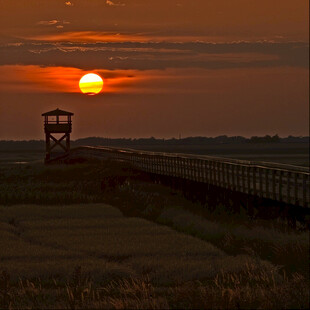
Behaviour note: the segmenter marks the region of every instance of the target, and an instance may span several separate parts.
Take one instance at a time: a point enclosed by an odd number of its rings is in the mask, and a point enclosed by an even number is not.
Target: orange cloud
[[[224,43],[231,42],[236,43],[240,38],[228,38],[224,36],[206,36],[204,35],[200,36],[166,35],[156,35],[152,33],[134,33],[132,34],[126,33],[104,32],[92,31],[74,31],[70,32],[54,33],[49,33],[32,36],[26,36],[20,37],[24,39],[43,41],[54,42],[80,42],[84,43],[99,42],[164,42],[180,43],[189,42],[202,42]],[[63,24],[67,24],[64,21]]]
[[[221,96],[224,93],[238,96],[240,92],[245,94],[249,93],[246,85],[250,84],[252,89],[259,89],[258,93],[262,92],[261,88],[278,81],[275,93],[281,93],[283,85],[288,78],[292,81],[300,79],[301,76],[308,74],[308,70],[299,68],[281,67],[276,68],[253,68],[212,70],[208,69],[189,68],[156,70],[109,70],[99,69],[90,71],[103,77],[104,83],[102,94],[174,94],[216,94]],[[42,67],[33,65],[29,66],[15,65],[0,66],[0,93],[80,93],[79,81],[82,76],[91,72],[82,69],[71,67]]]
[[[203,70],[187,69],[183,70],[174,69],[162,70],[148,70],[144,71],[134,70],[107,70],[99,69],[90,71],[98,74],[104,79],[104,87],[101,93],[114,93],[119,94],[140,93],[144,94],[151,93],[172,93],[176,91],[181,92],[201,92],[200,85],[195,82],[202,79],[205,73]],[[79,81],[82,76],[91,72],[80,69],[71,67],[42,67],[34,65],[25,66],[21,65],[6,65],[0,67],[0,92],[23,93],[80,93],[79,85]]]
[[[125,6],[125,3],[117,3],[110,0],[106,0],[106,4],[110,6]]]
[[[65,27],[63,26],[71,23],[68,21],[62,21],[62,22],[58,20],[54,19],[55,20],[44,20],[37,22],[38,25],[51,26],[56,25],[56,28],[61,29]]]
[[[104,87],[101,93],[114,93],[118,94],[131,93],[172,93],[176,91],[180,92],[195,92],[199,91],[199,84],[195,85],[194,81],[201,79],[205,73],[203,70],[188,69],[184,70],[171,69],[165,70],[148,70],[144,71],[134,70],[107,70],[99,69],[90,71],[98,74],[104,79]],[[21,65],[6,65],[0,67],[0,92],[20,93],[80,93],[79,85],[79,81],[82,76],[90,72],[81,69],[70,67],[42,67],[34,65],[25,66]]]
[[[19,65],[7,65],[3,66],[0,66],[0,92],[12,92],[16,93],[20,92],[31,93],[42,93],[46,92],[51,93],[80,93],[79,85],[79,81],[82,76],[89,72],[81,69],[70,67],[42,67],[34,65],[27,66]],[[117,71],[101,70],[92,70],[92,72],[99,74],[104,79],[105,85],[103,91],[105,93],[112,93],[122,91],[132,85],[136,73],[132,70],[121,70]]]
[[[48,25],[46,26],[50,25],[54,25],[58,23],[59,23],[59,21],[55,19],[53,20],[47,20],[49,21],[43,20],[38,22],[37,24],[40,25]]]
[[[146,42],[150,39],[142,35],[134,35],[115,33],[104,32],[84,31],[76,31],[74,32],[68,32],[49,34],[40,35],[32,37],[27,37],[27,39],[43,41],[50,41],[55,42],[53,41],[72,42],[124,42],[129,41]]]

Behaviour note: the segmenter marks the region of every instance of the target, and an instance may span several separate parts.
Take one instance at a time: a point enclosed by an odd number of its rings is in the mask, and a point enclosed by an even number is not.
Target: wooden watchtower
[[[65,153],[68,153],[70,149],[70,134],[72,131],[72,123],[71,118],[74,114],[70,112],[65,111],[58,109],[48,112],[42,114],[44,117],[44,128],[46,140],[46,149],[45,164],[51,159],[52,150],[57,146],[61,147]],[[60,138],[56,138],[53,134],[62,134]],[[62,143],[63,140],[65,140],[65,144]],[[53,140],[54,144],[50,144]]]

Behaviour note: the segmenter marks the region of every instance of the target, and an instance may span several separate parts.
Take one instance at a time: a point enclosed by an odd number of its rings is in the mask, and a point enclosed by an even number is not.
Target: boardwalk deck
[[[181,178],[214,185],[235,191],[287,203],[305,207],[310,207],[310,176],[309,169],[303,167],[280,164],[230,159],[216,157],[192,155],[172,153],[163,153],[143,151],[128,149],[121,149],[109,147],[91,147],[85,146],[72,149],[70,153],[70,158],[79,157],[108,158],[118,160],[127,161],[136,167],[144,171],[156,174]]]

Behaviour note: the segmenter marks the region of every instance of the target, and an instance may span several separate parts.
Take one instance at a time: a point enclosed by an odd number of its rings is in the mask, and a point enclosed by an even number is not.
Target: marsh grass
[[[292,229],[282,222],[249,219],[245,214],[232,214],[223,206],[216,206],[209,209],[185,199],[181,193],[161,185],[148,182],[147,178],[124,164],[109,162],[99,165],[83,164],[71,166],[56,166],[46,167],[40,164],[0,166],[0,217],[0,272],[3,271],[0,282],[0,308],[69,308],[73,309],[98,308],[135,309],[192,308],[307,308],[309,301],[309,233]],[[122,182],[107,186],[116,176],[122,176]],[[103,191],[102,180],[107,180]],[[116,209],[104,203],[115,205]]]
[[[59,285],[56,279],[52,279],[49,286],[43,285],[40,279],[29,280],[20,278],[17,284],[12,283],[8,274],[4,272],[0,276],[0,307],[7,309],[23,309],[27,308],[54,309],[172,309],[194,309],[198,308],[215,309],[256,309],[260,308],[273,309],[308,309],[309,292],[302,276],[296,274],[290,278],[284,277],[280,284],[273,274],[269,274],[262,271],[253,270],[249,264],[243,273],[218,273],[210,283],[203,283],[199,281],[193,281],[177,284],[167,287],[156,286],[145,276],[126,279],[114,280],[102,286],[93,281],[89,275],[84,273],[80,266],[75,267],[73,273],[67,277],[65,285]]]
[[[286,233],[279,231],[274,228],[264,227],[249,227],[241,225],[225,226],[218,222],[213,222],[182,209],[178,208],[168,208],[161,213],[157,220],[159,222],[173,227],[178,230],[210,242],[230,254],[245,253],[265,259],[282,266],[289,272],[298,272],[303,274],[307,279],[309,276],[309,231],[295,233],[291,231]]]
[[[307,308],[309,300],[309,282],[303,274],[297,273],[287,274],[284,269],[261,259],[256,255],[241,254],[229,255],[209,243],[176,231],[166,226],[160,226],[143,219],[124,217],[120,211],[115,208],[100,204],[88,205],[50,206],[24,205],[0,207],[1,246],[0,261],[0,269],[3,270],[0,282],[0,304],[2,308],[27,308],[114,309],[211,308],[284,308]],[[170,214],[173,219],[173,212],[168,210],[164,215]]]
[[[158,184],[145,184],[133,181],[119,187],[115,193],[118,199],[111,197],[109,199],[113,204],[118,206],[125,214],[133,216],[141,216],[153,221],[173,228],[179,231],[212,243],[227,253],[234,255],[242,253],[267,260],[284,267],[287,272],[291,273],[298,272],[309,278],[309,231],[305,231],[301,226],[300,230],[293,229],[283,222],[275,220],[256,220],[250,219],[244,214],[232,214],[222,206],[217,207],[216,212],[212,212],[194,203],[187,201],[177,192],[173,192],[168,188],[164,188]],[[132,201],[136,201],[135,208],[130,207]]]

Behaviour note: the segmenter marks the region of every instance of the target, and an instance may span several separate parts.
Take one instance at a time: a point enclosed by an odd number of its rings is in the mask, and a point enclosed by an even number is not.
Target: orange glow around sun
[[[82,93],[89,95],[95,95],[101,92],[104,83],[102,79],[99,75],[92,73],[88,73],[81,78],[79,82],[79,87]]]

